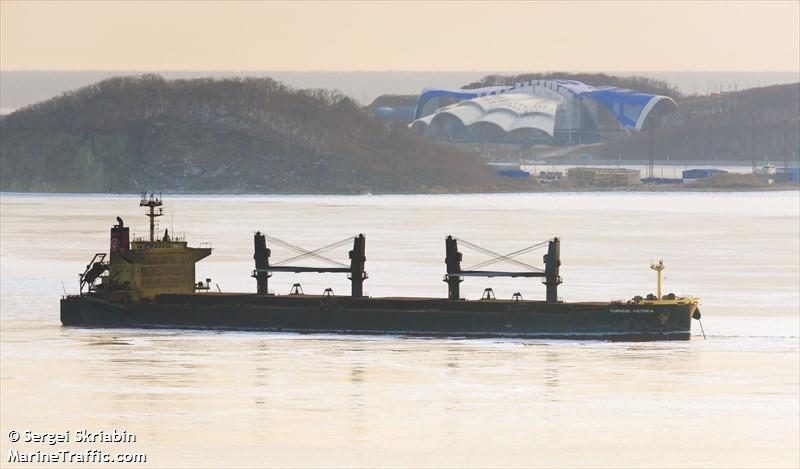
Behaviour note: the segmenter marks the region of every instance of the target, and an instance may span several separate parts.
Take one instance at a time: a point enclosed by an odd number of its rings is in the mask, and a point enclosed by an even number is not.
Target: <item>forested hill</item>
[[[157,75],[112,78],[25,108],[5,117],[0,123],[0,188],[4,191],[127,192],[131,191],[309,193],[489,191],[514,189],[507,185],[521,183],[499,178],[472,155],[453,148],[421,140],[403,126],[391,127],[366,113],[354,101],[338,93],[324,90],[295,90],[268,78],[166,80]]]
[[[758,162],[782,163],[787,151],[791,159],[800,146],[800,83],[750,89],[718,95],[685,97],[679,100],[680,112],[680,122],[676,125],[667,126],[654,131],[653,142],[655,158],[688,161],[752,161],[754,156]],[[645,132],[610,141],[589,151],[600,159],[647,159],[649,155],[649,137]],[[575,154],[587,153],[580,149],[576,149]]]

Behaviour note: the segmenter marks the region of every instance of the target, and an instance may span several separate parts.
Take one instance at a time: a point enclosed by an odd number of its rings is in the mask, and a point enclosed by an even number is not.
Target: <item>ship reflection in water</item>
[[[211,274],[224,291],[251,291],[252,231],[264,225],[293,239],[323,240],[351,232],[353,223],[372,235],[370,295],[443,294],[439,233],[457,229],[475,239],[488,232],[497,244],[519,245],[520,233],[532,239],[555,229],[569,242],[569,301],[652,290],[653,276],[642,264],[661,256],[670,263],[669,288],[703,293],[707,342],[697,335],[689,342],[627,343],[492,339],[464,340],[207,331],[61,328],[57,317],[62,278],[69,292],[77,290],[75,272],[85,265],[85,252],[106,248],[106,233],[86,228],[104,225],[109,212],[135,220],[135,197],[3,196],[1,306],[1,455],[12,449],[6,436],[13,428],[55,432],[78,428],[133,431],[138,441],[129,447],[147,454],[151,466],[499,466],[798,466],[800,354],[797,312],[800,255],[797,194],[748,194],[480,196],[444,197],[176,197],[175,226],[218,247],[206,265],[198,264],[198,279]],[[311,275],[300,279],[306,292],[347,291],[347,279]],[[539,283],[512,280],[491,285],[500,297],[520,290],[532,299],[545,291]],[[286,293],[297,278],[287,274],[272,277],[274,288]],[[464,282],[466,297],[478,298],[486,283]],[[224,221],[223,230],[208,220]],[[308,225],[296,226],[299,215]]]

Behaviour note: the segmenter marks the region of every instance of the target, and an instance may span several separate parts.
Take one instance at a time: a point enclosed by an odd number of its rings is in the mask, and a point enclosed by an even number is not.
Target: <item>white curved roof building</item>
[[[543,132],[552,138],[554,134],[556,117],[559,101],[528,94],[519,94],[509,93],[500,95],[482,96],[440,108],[436,112],[415,121],[412,126],[422,126],[431,127],[432,132],[439,130],[432,128],[447,125],[448,120],[455,119],[463,126],[468,127],[495,126],[500,130],[507,133],[523,130],[531,130]]]
[[[533,80],[511,86],[491,87],[469,90],[438,88],[426,88],[419,97],[411,127],[428,136],[452,140],[474,140],[489,141],[540,138],[572,142],[574,137],[588,137],[621,133],[633,133],[641,131],[647,123],[677,110],[677,105],[672,98],[613,87],[594,87],[572,80]]]

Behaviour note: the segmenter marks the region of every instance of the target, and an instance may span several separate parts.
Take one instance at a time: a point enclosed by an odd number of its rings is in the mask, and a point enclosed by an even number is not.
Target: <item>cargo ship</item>
[[[210,279],[196,282],[194,264],[212,254],[211,246],[190,247],[184,238],[170,236],[168,230],[156,237],[155,219],[163,215],[162,198],[153,194],[144,194],[139,205],[146,208],[150,229],[148,238],[130,239],[130,231],[121,218],[111,227],[109,253],[96,253],[80,276],[79,295],[66,295],[61,299],[60,316],[63,326],[146,328],[198,328],[309,333],[384,334],[408,336],[481,337],[622,340],[690,340],[692,318],[700,320],[699,298],[661,294],[661,274],[665,265],[660,261],[650,266],[657,272],[657,293],[634,297],[628,301],[565,302],[557,295],[561,279],[560,240],[555,238],[503,255],[452,236],[445,237],[446,298],[406,297],[371,297],[364,294],[363,286],[368,277],[366,270],[366,239],[363,233],[343,241],[352,244],[348,264],[330,260],[321,253],[341,241],[316,250],[308,250],[259,232],[254,233],[255,293],[232,293],[213,290]],[[467,300],[461,296],[460,283],[471,277],[512,277],[541,278],[546,290],[545,300],[529,300],[516,293],[509,299],[497,299],[490,287],[485,290],[481,299]],[[330,288],[320,295],[304,294],[300,283],[294,284],[289,294],[274,294],[269,289],[269,278],[277,272],[307,273],[318,272],[346,274],[351,284],[350,296],[336,296]],[[470,268],[463,268],[459,243],[495,257]],[[279,262],[271,262],[267,240],[274,244],[290,248],[299,254]],[[537,248],[546,249],[542,268],[522,262],[516,258]],[[331,261],[329,268],[287,264],[305,257]],[[518,271],[486,270],[487,266],[503,261],[514,264]]]

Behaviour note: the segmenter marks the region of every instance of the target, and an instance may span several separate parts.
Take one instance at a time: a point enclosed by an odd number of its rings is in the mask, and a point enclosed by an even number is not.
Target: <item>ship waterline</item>
[[[209,293],[201,295],[163,295],[155,300],[126,304],[116,304],[78,296],[61,299],[61,322],[68,326],[195,328],[313,333],[418,335],[418,336],[535,338],[544,339],[663,340],[689,340],[692,316],[698,312],[695,303],[636,306],[601,303],[560,303],[501,301],[484,302],[418,298],[339,298],[306,295],[302,298]]]

